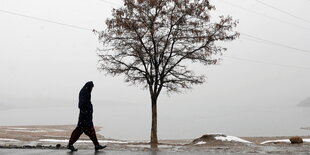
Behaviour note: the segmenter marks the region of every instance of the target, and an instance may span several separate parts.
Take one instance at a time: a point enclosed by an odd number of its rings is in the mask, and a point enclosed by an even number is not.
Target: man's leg
[[[73,131],[70,138],[68,146],[68,150],[69,149],[72,151],[76,151],[78,150],[74,148],[73,145],[79,138],[83,132],[83,129],[80,127],[76,127]]]
[[[98,140],[97,139],[95,130],[93,126],[89,127],[85,127],[84,132],[92,141],[95,146],[98,146],[99,144]]]
[[[90,127],[86,128],[85,128],[84,132],[88,137],[89,135],[89,137],[92,141],[95,147],[95,149],[96,151],[102,149],[106,148],[108,146],[104,145],[105,146],[100,145],[97,139],[95,130],[93,126]]]

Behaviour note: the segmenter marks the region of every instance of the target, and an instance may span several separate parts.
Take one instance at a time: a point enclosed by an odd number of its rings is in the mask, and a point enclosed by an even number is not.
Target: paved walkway
[[[67,150],[60,150],[40,149],[0,149],[0,154],[3,155],[189,155],[187,154],[196,155],[206,155],[204,154],[213,155],[220,155],[218,154],[212,154],[201,151],[199,152],[176,152],[160,151],[156,152],[148,151],[118,151],[104,150],[95,152],[94,150],[80,150],[76,152],[72,152]],[[237,154],[233,154],[229,153],[229,155],[239,155]],[[257,155],[255,154],[250,154],[253,155]]]

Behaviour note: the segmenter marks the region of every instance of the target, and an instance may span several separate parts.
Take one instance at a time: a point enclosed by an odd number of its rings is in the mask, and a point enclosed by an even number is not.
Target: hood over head
[[[84,88],[93,88],[94,86],[94,85],[92,81],[88,81],[84,86]]]

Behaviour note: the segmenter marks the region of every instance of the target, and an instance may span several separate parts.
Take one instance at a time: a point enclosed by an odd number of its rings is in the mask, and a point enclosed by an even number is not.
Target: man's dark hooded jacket
[[[89,82],[88,82],[84,85],[79,94],[79,106],[80,112],[79,117],[78,126],[83,127],[88,127],[93,126],[92,117],[93,111],[93,107],[91,103],[91,93],[93,86],[94,86],[92,81],[91,81]]]

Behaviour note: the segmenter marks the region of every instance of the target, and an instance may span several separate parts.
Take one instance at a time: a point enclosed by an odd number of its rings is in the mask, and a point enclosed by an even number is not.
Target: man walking
[[[96,134],[93,123],[92,118],[93,111],[93,107],[91,103],[91,93],[94,86],[93,82],[89,81],[84,85],[79,94],[79,101],[78,106],[80,110],[78,123],[76,128],[75,129],[72,133],[67,148],[71,150],[72,151],[77,151],[77,150],[73,145],[79,138],[83,132],[84,133],[92,140],[92,141],[95,147],[95,150],[103,149],[107,146],[106,145],[104,146],[100,145],[97,139]]]

